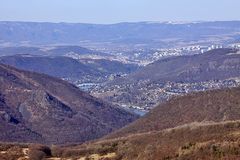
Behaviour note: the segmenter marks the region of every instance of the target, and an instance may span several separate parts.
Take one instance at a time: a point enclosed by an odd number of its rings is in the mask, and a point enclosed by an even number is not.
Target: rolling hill
[[[62,78],[70,78],[74,80],[77,80],[87,76],[92,77],[98,77],[102,76],[102,73],[93,68],[89,67],[78,61],[74,59],[66,57],[59,56],[57,57],[37,56],[27,55],[15,55],[11,56],[6,56],[0,57],[0,61],[1,63],[13,66],[17,68],[35,72],[47,74],[55,77]]]
[[[0,121],[1,125],[0,130],[0,141],[11,142],[34,142],[50,144],[55,144],[80,143],[89,140],[95,139],[107,134],[131,122],[137,118],[137,116],[121,109],[115,106],[112,106],[81,91],[76,87],[66,82],[59,79],[42,74],[20,70],[6,65],[1,64],[0,67]]]
[[[100,77],[104,78],[112,74],[126,74],[131,73],[135,71],[139,68],[137,65],[131,64],[125,64],[121,62],[112,60],[104,59],[91,59],[87,58],[78,60],[63,56],[40,56],[25,54],[18,55],[4,56],[0,57],[0,61],[1,63],[13,66],[17,68],[35,72],[47,74],[55,77],[62,78],[70,79],[71,81],[75,81],[80,80],[85,78],[94,80],[100,78]]]
[[[127,74],[132,73],[136,71],[141,68],[141,67],[135,64],[125,63],[120,62],[120,61],[104,59],[96,59],[85,58],[79,60],[79,61],[92,68],[99,71],[100,72],[107,74]]]
[[[232,49],[216,49],[207,52],[203,54],[188,56],[183,56],[167,58],[154,62],[150,64],[138,71],[126,77],[126,82],[131,83],[137,82],[140,80],[150,80],[151,82],[158,81],[162,82],[162,83],[170,81],[173,82],[199,82],[213,80],[221,80],[240,76],[240,55],[238,50]],[[119,80],[122,82],[124,80]]]

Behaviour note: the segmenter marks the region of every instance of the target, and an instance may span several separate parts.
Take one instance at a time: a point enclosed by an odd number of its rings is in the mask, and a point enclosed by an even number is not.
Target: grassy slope
[[[176,159],[180,160],[193,159],[213,159],[211,160],[220,159],[238,159],[240,156],[240,121],[226,121],[228,122],[214,123],[193,123],[166,130],[132,135],[126,137],[87,143],[80,146],[62,147],[64,148],[54,147],[51,148],[52,156],[47,158],[53,158],[74,159],[90,157],[95,157],[95,159],[103,159],[107,157],[112,160],[122,159],[127,160],[145,160]],[[0,154],[2,160],[8,156],[16,156],[20,157],[24,156],[21,149],[26,148],[24,145],[16,145],[17,150],[12,153],[13,147],[1,147],[1,152],[6,151],[6,153]]]
[[[119,130],[114,133],[107,136],[107,138],[123,137],[129,134],[140,133],[152,131],[158,131],[163,129],[172,128],[181,125],[196,122],[201,122],[208,121],[219,122],[229,120],[240,120],[240,87],[236,88],[221,90],[216,90],[204,92],[195,93],[180,97],[174,98],[168,102],[165,103],[158,106],[154,109],[150,111],[147,115],[141,118],[129,125]]]
[[[156,108],[147,115],[125,128],[107,137],[80,145],[73,146],[51,147],[52,157],[59,158],[79,159],[80,158],[87,159],[87,157],[95,157],[96,160],[103,159],[107,159],[118,160],[122,159],[127,160],[145,160],[176,159],[180,160],[193,159],[206,159],[210,160],[221,159],[240,159],[240,118],[239,114],[240,102],[240,88],[235,88],[231,89],[219,90],[192,94],[182,97],[176,98],[169,102]]]

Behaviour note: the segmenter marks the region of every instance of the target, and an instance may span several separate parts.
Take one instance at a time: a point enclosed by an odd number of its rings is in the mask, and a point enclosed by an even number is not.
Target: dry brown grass
[[[222,123],[209,123],[205,124],[201,123],[195,123],[161,131],[130,135],[130,136],[123,138],[119,138],[108,140],[104,140],[96,142],[81,145],[81,146],[71,148],[76,151],[86,149],[94,151],[95,154],[100,154],[96,148],[101,148],[101,146],[107,146],[115,151],[116,155],[113,159],[139,160],[178,159],[182,160],[189,159],[226,159],[229,157],[236,159],[240,156],[240,136],[235,136],[240,130],[240,121],[229,121]],[[92,151],[90,155],[93,155]],[[111,153],[110,151],[107,153]]]
[[[173,128],[179,126],[195,122],[218,122],[236,120],[240,120],[240,87],[230,89],[209,91],[190,94],[185,96],[179,97],[174,98],[168,102],[165,103],[158,106],[152,110],[145,116],[141,118],[129,125],[119,130],[114,133],[107,135],[106,138],[110,138],[125,137],[131,134],[150,132],[154,131],[158,131],[169,128]]]
[[[223,160],[226,159],[240,159],[240,97],[240,88],[236,88],[229,90],[220,90],[194,94],[172,100],[166,104],[155,109],[149,113],[146,117],[139,120],[128,127],[122,130],[113,136],[79,145],[60,147],[55,146],[51,147],[50,155],[49,153],[47,156],[46,147],[49,152],[49,148],[44,146],[37,146],[30,147],[30,156],[32,151],[37,158],[49,156],[49,158],[59,158],[75,160],[82,158],[89,159],[93,158],[97,159],[124,160],[167,160],[171,159],[176,160],[208,159],[212,160],[219,159]],[[107,157],[109,154],[114,156]],[[9,148],[9,146],[4,146],[5,148]],[[123,133],[118,136],[119,133]]]
[[[29,148],[29,152],[28,154],[30,155],[28,155],[31,160],[41,160],[45,158],[50,157],[52,156],[51,151],[52,150],[48,147],[43,145],[35,144],[34,145],[30,145]]]
[[[228,122],[210,123],[211,122],[203,123],[194,123],[160,131],[149,132],[130,135],[126,137],[111,139],[107,139],[83,144],[79,146],[72,146],[64,147],[52,146],[50,152],[48,147],[39,145],[29,145],[29,157],[33,160],[39,160],[43,158],[52,159],[65,159],[77,160],[82,159],[86,160],[90,159],[95,160],[163,160],[171,159],[176,160],[204,159],[208,160],[223,159],[230,159],[234,160],[240,158],[240,121],[226,121]],[[13,160],[20,157],[24,157],[21,146],[13,146],[11,147],[7,146],[4,148],[8,148],[7,153],[1,155],[0,160]]]
[[[3,160],[16,160],[22,157],[24,157],[24,153],[22,152],[22,148],[26,147],[28,145],[20,144],[12,144],[2,143],[4,144],[0,144],[0,159]]]

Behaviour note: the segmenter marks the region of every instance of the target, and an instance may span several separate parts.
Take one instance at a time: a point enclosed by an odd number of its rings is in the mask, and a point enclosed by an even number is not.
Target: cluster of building
[[[215,49],[222,48],[225,46],[221,45],[214,45],[208,46],[192,45],[194,46],[189,46],[178,48],[162,49],[157,49],[152,55],[152,61],[160,59],[164,57],[177,56],[190,55],[199,54]]]
[[[233,44],[229,45],[233,48],[240,49],[240,43],[235,43]]]
[[[114,84],[108,83],[106,86],[104,82],[108,82],[120,77],[127,75],[125,74],[111,74],[111,75],[100,77],[86,77],[86,79],[82,79],[74,82],[79,88],[90,93],[92,95],[103,99],[119,105],[126,108],[134,109],[140,111],[147,112],[159,103],[164,102],[168,100],[174,96],[184,95],[189,93],[223,88],[240,86],[240,78],[235,78],[223,80],[215,80],[202,82],[192,83],[177,83],[173,82],[161,83],[153,83],[149,80],[141,80],[137,83],[119,84]],[[136,63],[140,65],[145,65],[160,59],[164,57],[177,56],[190,55],[197,54],[201,54],[207,51],[220,48],[229,47],[240,49],[240,43],[237,43],[226,46],[218,45],[203,46],[199,45],[195,45],[184,47],[178,48],[160,49],[144,51],[144,50],[139,51],[132,54],[122,54],[118,56],[120,61],[127,63]],[[84,57],[77,57],[73,53],[67,56],[71,56],[78,60]],[[96,56],[95,58],[100,58]]]
[[[164,102],[168,100],[174,96],[184,95],[189,93],[209,90],[216,89],[234,87],[240,86],[240,78],[232,78],[234,79],[219,80],[215,80],[203,82],[189,83],[177,83],[173,82],[161,83],[151,83],[147,80],[141,81],[139,83],[135,84],[112,85],[104,86],[99,86],[93,89],[90,93],[94,96],[96,96],[112,102],[121,106],[142,111],[148,111],[159,103]]]

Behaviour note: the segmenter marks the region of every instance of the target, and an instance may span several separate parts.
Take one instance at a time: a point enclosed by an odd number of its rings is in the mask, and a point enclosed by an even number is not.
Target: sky
[[[159,22],[166,21],[213,21],[240,20],[240,13],[239,8],[240,4],[240,0],[0,0],[0,21],[21,21],[44,22],[61,22],[84,23],[111,24],[111,23],[128,22],[151,21],[155,21]]]

